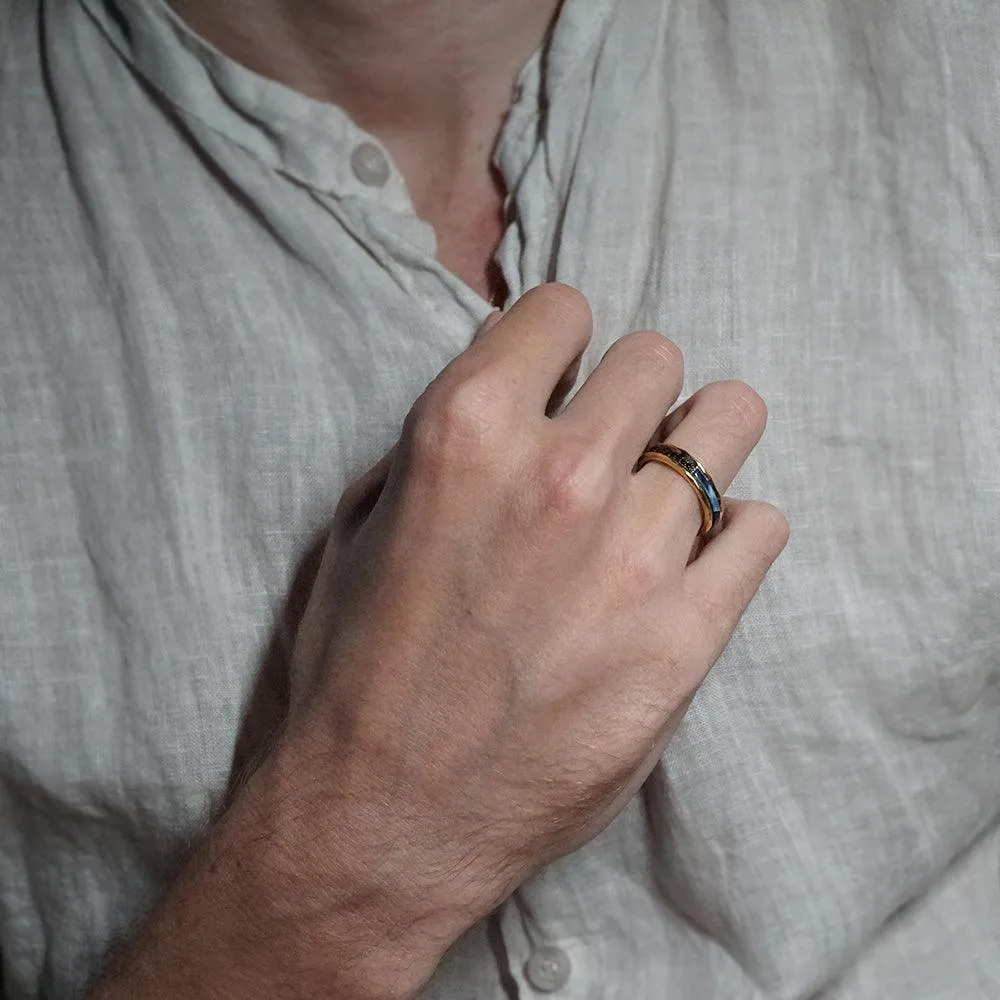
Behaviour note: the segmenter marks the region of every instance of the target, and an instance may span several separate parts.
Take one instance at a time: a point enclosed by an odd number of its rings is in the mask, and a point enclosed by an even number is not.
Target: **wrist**
[[[423,875],[434,867],[405,834],[396,835],[363,795],[346,794],[344,785],[351,783],[324,753],[317,758],[308,747],[287,739],[255,775],[222,822],[212,846],[218,872],[227,871],[236,910],[252,916],[257,930],[253,950],[278,951],[297,968],[308,968],[321,994],[361,1000],[398,1000],[415,995],[430,976],[445,951],[482,913],[445,885],[428,886]],[[321,774],[335,780],[316,779]]]
[[[328,789],[316,787],[316,770],[291,741],[279,747],[252,777],[125,949],[117,954],[90,1000],[114,1000],[141,995],[151,1000],[176,996],[280,1000],[310,1000],[335,996],[340,1000],[405,1000],[417,994],[451,943],[482,914],[443,892],[421,892],[420,879],[407,876],[407,849],[397,858],[383,831],[371,829],[364,813],[339,796],[331,803]]]

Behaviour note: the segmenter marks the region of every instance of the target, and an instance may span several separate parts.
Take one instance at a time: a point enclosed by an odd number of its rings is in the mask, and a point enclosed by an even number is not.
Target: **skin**
[[[151,913],[110,958],[90,1000],[189,998],[395,1000],[415,996],[451,943],[540,867],[597,835],[642,783],[788,536],[782,513],[764,502],[730,502],[721,534],[699,545],[700,510],[686,481],[659,465],[633,468],[649,439],[661,435],[698,456],[724,491],[764,432],[765,406],[753,390],[738,381],[705,386],[664,423],[681,389],[684,365],[678,348],[657,332],[633,332],[616,343],[567,406],[553,406],[592,332],[589,305],[577,291],[553,284],[531,291],[486,329],[415,401],[396,447],[341,502],[295,646],[290,714],[281,735]],[[225,25],[240,23],[238,55],[251,66],[269,50],[254,43],[256,27],[273,32],[275,60],[258,68],[340,103],[379,61],[375,21],[407,33],[415,65],[435,50],[455,91],[441,91],[441,106],[404,91],[415,125],[390,100],[367,109],[421,144],[420,128],[437,114],[460,126],[429,131],[424,150],[431,163],[456,163],[452,193],[477,187],[460,176],[471,153],[448,160],[440,134],[474,136],[488,131],[454,113],[490,107],[545,29],[552,10],[528,31],[531,3],[420,2],[251,4],[250,0],[199,0],[197,29],[223,48]],[[355,49],[354,84],[341,81],[336,48],[355,27],[371,45]],[[448,46],[419,33],[450,9],[455,20]],[[418,191],[428,172],[420,162],[407,182]],[[493,34],[480,35],[486,17],[498,18]],[[469,275],[484,264],[474,255],[464,260]],[[413,79],[397,64],[396,86]]]
[[[634,474],[634,463],[681,389],[682,363],[678,348],[656,332],[639,332],[620,339],[558,417],[545,415],[552,393],[590,336],[590,310],[579,292],[554,284],[530,292],[448,367],[414,405],[396,449],[342,501],[297,642],[291,716],[282,738],[93,996],[102,1000],[132,997],[402,998],[414,996],[451,943],[542,865],[593,837],[619,811],[651,769],[689,702],[787,538],[785,518],[767,503],[730,503],[724,529],[691,557],[701,519],[693,492],[680,477],[653,463]],[[748,385],[731,382],[706,385],[672,420],[669,440],[699,456],[724,490],[764,431],[765,407]]]

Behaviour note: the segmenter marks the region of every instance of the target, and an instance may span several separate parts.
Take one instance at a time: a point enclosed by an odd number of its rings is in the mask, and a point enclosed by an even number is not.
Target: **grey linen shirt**
[[[564,1000],[969,1000],[1000,997],[1000,417],[1000,7],[988,0],[567,0],[550,43],[525,66],[495,155],[511,196],[498,260],[512,296],[551,278],[580,287],[593,302],[597,330],[582,375],[630,328],[661,328],[685,350],[688,392],[711,379],[746,378],[770,403],[770,428],[732,492],[773,499],[788,513],[794,536],[642,793],[597,841],[548,868],[452,949],[425,994],[433,1000],[502,1000],[547,989]],[[243,714],[264,661],[284,667],[292,634],[283,608],[300,563],[346,485],[389,447],[421,388],[471,340],[489,305],[435,261],[435,242],[385,151],[343,113],[252,74],[195,39],[158,0],[0,0],[0,951],[6,1000],[76,995],[108,946],[161,889],[177,853],[222,799]]]

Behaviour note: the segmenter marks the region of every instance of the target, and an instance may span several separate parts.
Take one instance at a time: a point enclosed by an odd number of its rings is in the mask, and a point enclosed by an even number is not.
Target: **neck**
[[[249,68],[312,97],[340,105],[358,125],[386,144],[404,177],[418,213],[436,226],[442,262],[483,292],[483,262],[470,257],[491,256],[499,235],[502,188],[490,165],[493,148],[511,100],[512,89],[521,67],[544,38],[561,0],[170,0],[178,14],[205,40]]]
[[[460,162],[460,152],[494,137],[509,105],[512,87],[520,68],[543,39],[560,0],[171,0],[175,9],[195,31],[226,54],[255,71],[317,99],[341,105],[360,126],[389,144],[429,139]]]

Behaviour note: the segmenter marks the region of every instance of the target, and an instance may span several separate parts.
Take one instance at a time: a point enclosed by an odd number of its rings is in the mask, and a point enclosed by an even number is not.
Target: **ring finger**
[[[766,423],[766,406],[755,391],[741,381],[710,383],[700,389],[663,422],[662,430],[666,432],[666,442],[689,453],[706,469],[721,494],[725,493],[762,434]],[[686,561],[694,539],[702,526],[702,510],[695,490],[684,476],[658,463],[649,462],[632,477],[636,524],[644,535],[647,544],[656,543],[651,533],[666,543],[674,543]]]

